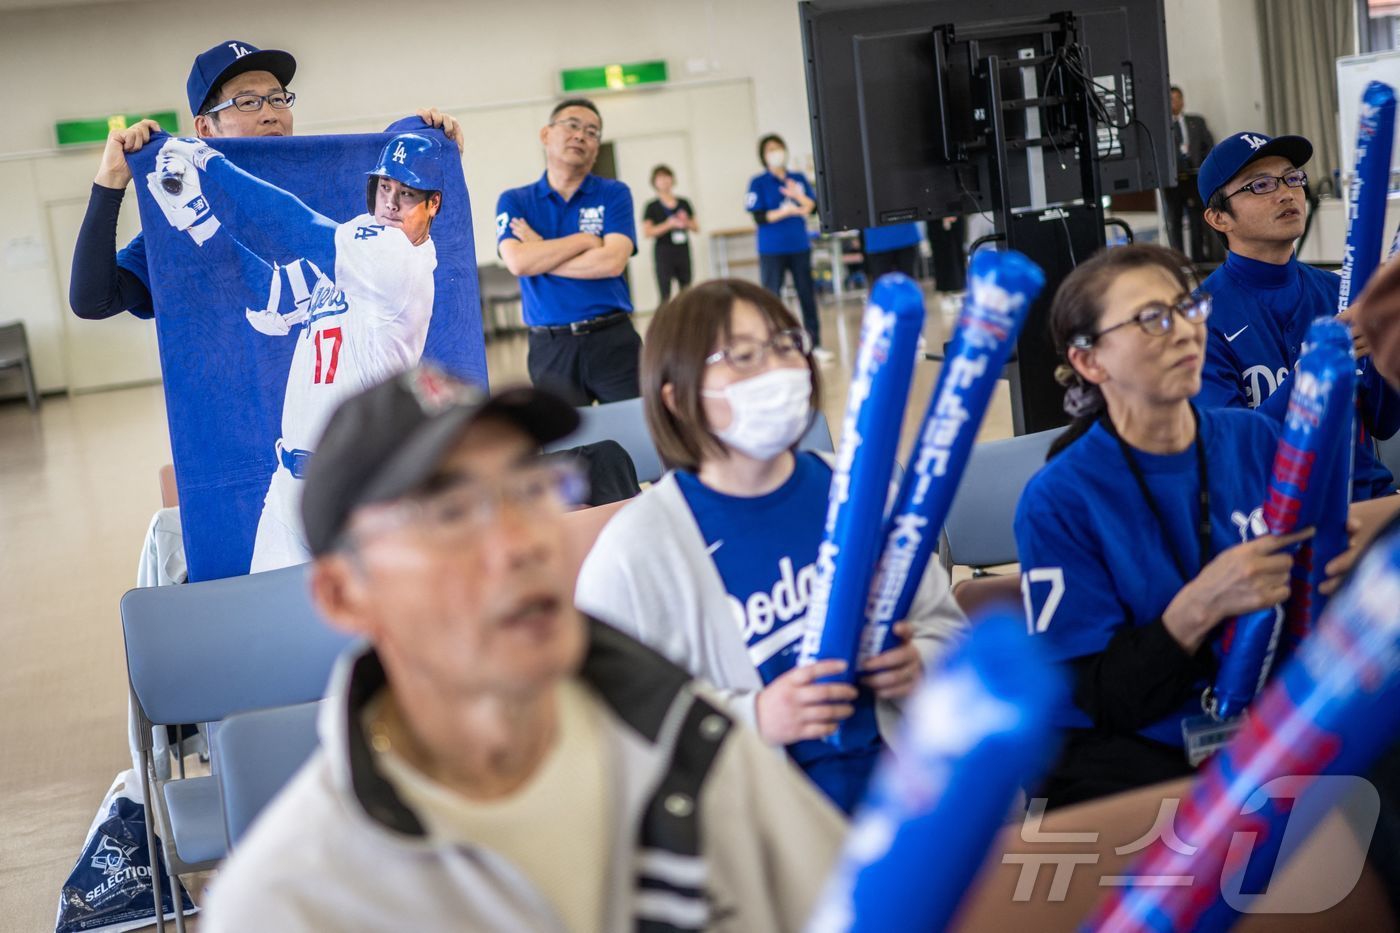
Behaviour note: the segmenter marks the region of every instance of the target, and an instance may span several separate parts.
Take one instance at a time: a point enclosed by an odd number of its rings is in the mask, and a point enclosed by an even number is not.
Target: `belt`
[[[573,322],[567,325],[547,326],[530,326],[529,331],[533,333],[544,333],[552,336],[573,335],[582,335],[602,330],[623,322],[628,318],[628,312],[618,310],[581,321]]]
[[[313,452],[302,449],[291,449],[283,448],[279,439],[276,446],[278,455],[281,463],[291,474],[294,478],[300,480],[304,479],[308,461]]]

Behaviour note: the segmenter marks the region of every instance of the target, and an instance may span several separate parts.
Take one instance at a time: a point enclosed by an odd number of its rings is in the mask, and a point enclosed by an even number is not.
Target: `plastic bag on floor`
[[[153,859],[148,853],[141,785],[134,770],[127,770],[116,777],[88,831],[81,855],[61,891],[55,933],[92,933],[118,933],[154,923],[156,919],[151,874],[153,863],[163,873],[160,840],[156,840],[157,851]],[[166,878],[162,877],[163,908],[167,919],[173,919],[172,895]],[[182,899],[185,914],[197,910],[186,893]]]

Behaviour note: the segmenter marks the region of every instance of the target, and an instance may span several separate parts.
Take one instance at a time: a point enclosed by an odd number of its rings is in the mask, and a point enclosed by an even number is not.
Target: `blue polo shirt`
[[[863,232],[864,253],[884,253],[917,245],[922,238],[919,222],[911,222],[884,226],[865,228]]]
[[[776,255],[806,252],[811,249],[804,216],[793,216],[771,223],[760,223],[757,229],[757,250],[760,255]],[[775,211],[787,200],[781,189],[786,181],[769,172],[764,172],[750,180],[746,202],[746,211]],[[789,172],[786,178],[795,180],[800,184],[808,197],[815,199],[815,193],[805,176],[798,172]]]
[[[512,219],[523,218],[543,239],[556,239],[582,232],[598,235],[620,234],[629,238],[636,253],[636,235],[631,192],[625,183],[589,174],[567,202],[549,186],[546,172],[535,183],[503,192],[497,202],[496,229],[498,249],[506,239],[516,239],[509,226]],[[600,279],[578,279],[548,273],[520,277],[524,321],[531,326],[560,326],[620,310],[630,313],[633,309],[627,284],[622,275]]]

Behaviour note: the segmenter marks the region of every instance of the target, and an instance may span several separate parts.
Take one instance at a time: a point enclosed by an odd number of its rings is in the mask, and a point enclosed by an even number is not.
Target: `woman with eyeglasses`
[[[1198,408],[1191,401],[1200,390],[1211,298],[1195,289],[1188,259],[1175,251],[1152,245],[1131,245],[1103,251],[1074,270],[1058,290],[1049,313],[1052,341],[1065,362],[1058,374],[1068,387],[1064,406],[1076,418],[1022,494],[1014,521],[1029,630],[1071,672],[1073,701],[1056,716],[1067,737],[1062,756],[1038,793],[1055,806],[1073,803],[1192,773],[1184,749],[1183,722],[1202,713],[1201,695],[1215,673],[1213,638],[1224,620],[1287,600],[1292,559],[1282,548],[1311,534],[1310,528],[1287,537],[1266,536],[1242,543],[1251,528],[1258,529],[1279,430],[1274,421],[1248,410]]]
[[[810,597],[832,476],[831,457],[796,449],[820,403],[820,382],[809,336],[772,292],[741,280],[717,280],[694,286],[660,308],[650,325],[642,356],[642,390],[647,423],[661,456],[676,468],[618,513],[602,532],[581,571],[575,599],[581,609],[637,637],[720,690],[732,707],[772,745],[781,745],[840,808],[849,813],[861,797],[877,757],[893,702],[909,695],[925,667],[967,626],[940,567],[931,567],[908,620],[896,627],[905,643],[867,662],[855,686],[815,683],[844,664],[833,660],[799,668],[795,664]],[[854,750],[842,751],[822,741],[841,722]]]

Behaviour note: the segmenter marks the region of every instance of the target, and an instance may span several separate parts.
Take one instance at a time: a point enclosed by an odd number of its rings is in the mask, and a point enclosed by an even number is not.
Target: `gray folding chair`
[[[975,444],[950,508],[940,540],[940,558],[946,570],[958,565],[973,567],[974,576],[983,576],[987,567],[1017,562],[1018,558],[1013,529],[1015,512],[1022,490],[1033,474],[1043,465],[1050,445],[1066,428],[1058,428],[1032,434]]]
[[[1386,440],[1376,440],[1375,445],[1378,456],[1385,467],[1389,470],[1396,481],[1400,483],[1400,432]]]
[[[833,439],[827,419],[823,413],[817,412],[809,429],[799,443],[799,449],[817,451],[828,453],[835,453]]]
[[[581,419],[580,427],[571,435],[546,447],[546,451],[562,450],[606,440],[617,441],[632,459],[639,483],[655,483],[666,471],[646,426],[642,399],[629,400],[578,408]],[[826,418],[818,411],[811,427],[799,443],[799,448],[833,452],[832,436]]]
[[[22,321],[0,325],[0,371],[13,368],[18,369],[24,382],[28,403],[31,410],[37,411],[39,404],[39,396],[33,372],[26,332]]]
[[[310,602],[306,565],[239,577],[183,585],[132,589],[120,600],[132,702],[137,718],[149,850],[154,854],[157,829],[164,841],[165,869],[178,905],[182,889],[177,874],[210,869],[226,854],[227,844],[217,777],[198,777],[161,779],[156,771],[152,737],[153,726],[184,723],[216,723],[234,712],[313,701],[323,696],[334,661],[352,639],[324,625]],[[151,874],[157,904],[161,897],[160,871],[153,864]],[[177,913],[177,929],[184,932],[184,915]]]
[[[317,717],[323,705],[322,701],[235,714],[222,721],[213,738],[213,760],[217,762],[224,823],[230,850],[235,847],[259,814],[309,758],[318,746]]]
[[[580,427],[571,435],[546,447],[546,451],[562,450],[607,440],[615,441],[623,447],[632,460],[639,483],[651,483],[659,479],[665,471],[645,423],[642,400],[639,398],[578,408],[581,419]]]

